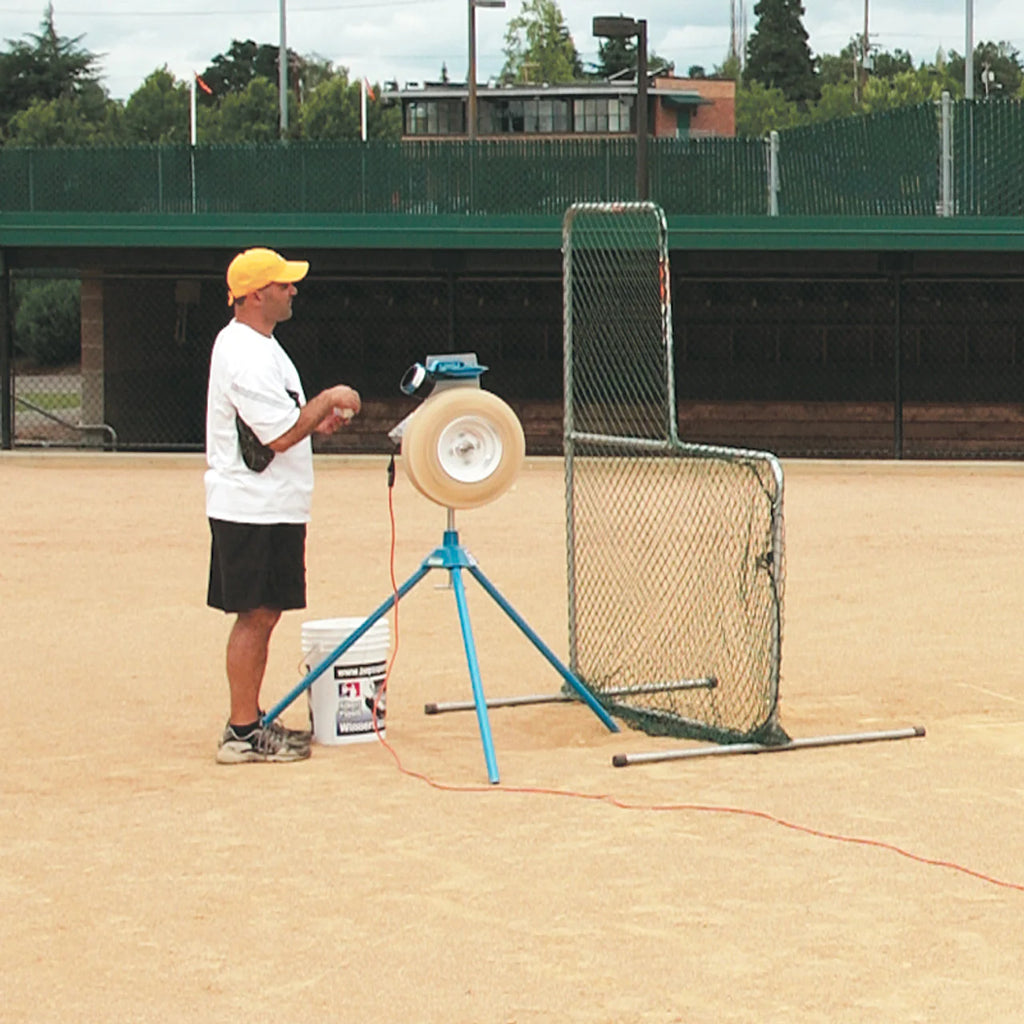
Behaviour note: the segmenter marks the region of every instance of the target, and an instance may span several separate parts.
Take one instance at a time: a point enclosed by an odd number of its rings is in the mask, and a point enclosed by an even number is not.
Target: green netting
[[[939,196],[940,129],[936,107],[931,103],[865,117],[847,118],[780,133],[780,213],[791,214],[876,216],[881,215],[935,215]]]
[[[632,137],[594,138],[337,142],[296,142],[252,145],[26,149],[0,146],[0,207],[3,211],[216,214],[253,213],[561,216],[573,202],[631,201],[636,195],[636,143]],[[940,104],[927,104],[788,130],[778,134],[779,212],[790,215],[935,216],[940,200],[942,137]],[[767,141],[741,138],[665,139],[649,140],[650,196],[670,215],[767,216],[770,203]],[[1018,216],[1024,211],[1024,184],[1018,172],[1024,152],[1024,109],[1020,101],[993,100],[952,103],[955,214]]]
[[[777,459],[766,453],[680,443],[677,436],[666,228],[663,213],[653,204],[580,204],[569,209],[563,231],[565,326],[565,434],[570,653],[573,670],[611,711],[650,734],[771,742],[784,736],[777,722],[783,592],[782,473]]]
[[[763,140],[747,138],[707,138],[691,140],[659,140],[650,151],[650,192],[666,212],[693,215],[764,215],[767,210],[767,150]]]
[[[1020,174],[1024,161],[1024,104],[1020,101],[991,100],[985,102],[965,103],[955,106],[953,118],[954,177],[956,184],[956,212],[965,215],[1021,216],[1024,212],[1024,177]]]

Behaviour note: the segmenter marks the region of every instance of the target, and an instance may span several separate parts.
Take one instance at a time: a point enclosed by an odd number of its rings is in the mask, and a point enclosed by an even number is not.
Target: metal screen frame
[[[780,743],[788,740],[778,721],[784,580],[783,473],[780,461],[771,452],[685,443],[678,436],[673,348],[667,223],[663,211],[654,203],[579,203],[569,208],[563,223],[564,390],[565,398],[564,431],[566,505],[569,662],[573,672],[585,679],[579,628],[579,540],[577,518],[577,464],[581,450],[622,458],[720,462],[757,476],[770,506],[770,538],[763,565],[757,567],[767,573],[772,609],[764,636],[758,637],[770,667],[758,705],[764,711],[752,722],[738,728],[729,722],[698,719],[657,706],[667,690],[711,689],[724,682],[700,674],[668,684],[658,679],[644,679],[627,688],[605,686],[600,678],[587,680],[592,691],[627,722],[654,734],[687,736],[733,742],[752,740]],[[657,269],[647,287],[657,286],[658,318],[651,314],[646,351],[650,364],[661,363],[661,394],[648,393],[649,406],[639,410],[612,389],[605,410],[597,416],[580,418],[577,330],[581,310],[577,297],[577,235],[580,223],[592,215],[601,218],[630,217],[650,220],[649,235],[656,259],[641,260],[640,278],[648,265]],[[608,356],[609,377],[615,377],[616,359],[624,358],[621,353],[601,351]],[[652,326],[657,322],[660,335],[655,345]],[[611,631],[623,624],[608,622]]]

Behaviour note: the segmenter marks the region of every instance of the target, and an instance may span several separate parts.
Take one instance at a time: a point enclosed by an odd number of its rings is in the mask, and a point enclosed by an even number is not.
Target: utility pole
[[[862,47],[861,72],[861,96],[865,95],[868,75],[869,35],[869,0],[865,0],[864,5],[864,21]]]

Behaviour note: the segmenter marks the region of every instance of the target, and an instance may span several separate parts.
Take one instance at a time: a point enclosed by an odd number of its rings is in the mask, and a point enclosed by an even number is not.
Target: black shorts
[[[259,608],[284,610],[304,608],[306,604],[305,554],[306,524],[248,524],[209,519],[212,537],[207,602],[209,606],[229,612],[250,611]]]

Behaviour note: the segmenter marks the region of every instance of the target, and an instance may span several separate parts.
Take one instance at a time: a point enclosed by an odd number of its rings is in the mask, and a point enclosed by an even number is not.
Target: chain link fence
[[[1024,390],[1024,278],[904,277],[896,273],[886,276],[842,277],[677,277],[674,284],[676,361],[681,435],[695,441],[765,447],[783,456],[820,456],[962,458],[1014,458],[1024,453],[1020,397]]]
[[[632,137],[587,138],[332,142],[220,146],[154,146],[30,149],[0,146],[0,207],[7,213],[77,213],[195,215],[252,213],[345,215],[368,214],[515,216],[561,216],[573,202],[630,200],[636,196],[636,142]],[[943,101],[775,132],[771,138],[649,139],[650,196],[670,215],[934,216],[941,212],[951,215],[1020,216],[1024,209],[1024,189],[1019,170],[1024,151],[1024,105],[1019,101]]]
[[[221,276],[111,276],[83,280],[12,272],[13,352],[11,388],[14,446],[92,446],[156,450],[200,450],[204,444],[206,379],[213,338],[230,317]],[[323,450],[391,451],[387,432],[414,407],[397,389],[405,369],[430,354],[472,350],[489,370],[486,386],[509,402],[532,431],[534,452],[561,450],[561,291],[559,277],[553,275],[334,277],[312,275],[301,285],[293,319],[278,326],[277,335],[296,363],[308,395],[339,381],[349,383],[363,395],[364,409],[351,428],[322,443]],[[34,346],[24,323],[25,296],[56,279],[72,288],[76,297],[73,324],[44,324],[59,334],[60,343],[44,353]]]
[[[765,449],[787,457],[1019,458],[1024,451],[1024,276],[883,273],[843,274],[822,257],[819,273],[743,271],[727,256],[676,254],[672,271],[672,319],[679,436],[685,441]],[[220,276],[111,276],[81,279],[12,271],[12,318],[15,347],[9,391],[13,446],[81,446],[149,450],[199,450],[203,447],[207,366],[213,338],[230,316]],[[406,367],[430,354],[473,351],[488,368],[485,385],[508,402],[522,419],[529,450],[536,455],[562,451],[562,291],[557,273],[453,274],[311,277],[301,285],[293,319],[277,330],[311,393],[340,380],[354,385],[364,397],[364,414],[322,450],[391,451],[387,433],[413,406],[397,389]],[[37,301],[69,355],[48,363],[25,326],[26,293],[62,282],[76,296],[71,328],[57,318],[51,291]]]

